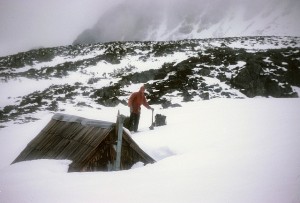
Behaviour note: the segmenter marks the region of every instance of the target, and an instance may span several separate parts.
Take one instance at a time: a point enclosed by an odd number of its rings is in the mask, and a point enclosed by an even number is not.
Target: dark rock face
[[[96,102],[104,106],[112,107],[116,106],[121,103],[126,104],[126,101],[120,100],[119,97],[125,95],[125,93],[121,90],[119,85],[115,85],[113,86],[104,87],[102,88],[97,90],[92,94],[91,98],[97,99],[96,100]]]
[[[297,97],[297,93],[293,92],[291,86],[293,85],[298,86],[298,82],[296,82],[299,78],[300,69],[295,67],[298,66],[290,61],[294,61],[288,56],[284,57],[284,53],[297,51],[296,50],[287,48],[289,49],[281,49],[280,53],[279,50],[269,50],[266,52],[259,52],[255,54],[251,57],[251,55],[247,57],[246,65],[244,69],[243,69],[231,80],[231,84],[235,87],[239,88],[241,92],[242,92],[249,97],[261,96],[268,97],[270,96],[278,98],[283,97]],[[263,60],[269,57],[274,60],[274,63],[267,63]],[[279,65],[282,68],[278,68]]]
[[[214,77],[227,84],[239,90],[248,97],[262,96],[267,97],[274,97],[278,98],[283,97],[297,97],[297,93],[293,92],[291,85],[297,86],[298,77],[300,73],[300,69],[290,64],[296,63],[287,63],[283,70],[275,66],[264,61],[264,60],[274,53],[271,49],[268,52],[248,53],[243,50],[238,50],[227,48],[219,48],[217,49],[210,49],[203,53],[199,53],[199,57],[192,57],[177,64],[164,64],[161,69],[155,70],[150,70],[142,72],[130,74],[121,78],[119,84],[138,83],[145,83],[149,93],[148,97],[150,104],[161,104],[163,108],[178,106],[167,100],[162,98],[165,94],[171,93],[177,90],[185,102],[192,101],[195,96],[198,96],[204,100],[210,99],[212,92],[218,95],[228,98],[234,97],[234,94],[225,90],[221,87],[217,85],[210,85],[206,84],[203,77]],[[105,92],[110,96],[99,94],[100,99],[111,98],[100,104],[110,106],[116,106],[120,101],[116,98],[123,95],[110,88],[105,88]],[[244,66],[236,70],[230,70],[224,66],[224,68],[213,67],[216,65],[219,66],[224,64],[231,65],[236,65],[240,59],[246,62]],[[280,51],[285,52],[296,51],[292,49],[283,49]],[[281,58],[281,64],[290,58]],[[226,77],[227,72],[233,75],[231,78]],[[146,83],[152,80],[156,81],[150,84]],[[206,67],[203,65],[210,65],[211,67]],[[273,50],[277,53],[279,50]]]

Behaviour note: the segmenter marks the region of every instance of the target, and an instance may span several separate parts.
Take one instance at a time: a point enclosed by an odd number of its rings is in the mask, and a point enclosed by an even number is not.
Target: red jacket
[[[144,93],[144,87],[141,87],[139,91],[137,92],[132,93],[128,101],[128,105],[130,108],[131,112],[139,114],[141,109],[141,105],[144,105],[146,108],[151,109],[151,108],[147,102]]]

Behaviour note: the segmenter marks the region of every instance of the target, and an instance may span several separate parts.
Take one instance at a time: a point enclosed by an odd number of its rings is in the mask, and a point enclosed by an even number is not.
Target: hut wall
[[[144,159],[142,159],[142,158],[136,151],[132,149],[130,145],[127,141],[123,139],[122,149],[121,158],[121,169],[123,170],[127,170],[131,168],[135,163],[139,162],[143,162],[145,165],[146,163]]]

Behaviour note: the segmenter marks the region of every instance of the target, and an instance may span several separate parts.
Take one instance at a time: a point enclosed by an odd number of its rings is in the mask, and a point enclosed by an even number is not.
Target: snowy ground
[[[67,173],[70,160],[39,160],[23,162],[10,165],[31,140],[39,133],[50,120],[53,114],[48,112],[40,112],[29,115],[41,120],[23,124],[12,121],[5,123],[5,128],[0,129],[0,203],[54,203],[58,202],[89,203],[103,202],[108,203],[148,203],[195,203],[203,202],[208,203],[300,203],[300,99],[276,99],[272,98],[236,99],[217,99],[187,103],[182,103],[182,98],[171,97],[176,103],[180,103],[183,107],[166,109],[154,106],[156,112],[167,116],[167,126],[157,127],[152,131],[148,129],[151,123],[151,112],[143,107],[139,132],[131,135],[141,148],[158,162],[145,166],[136,165],[132,170],[112,172]],[[183,55],[174,55],[141,64],[134,58],[127,59],[119,65],[109,65],[101,62],[94,67],[85,68],[85,73],[75,72],[63,79],[41,80],[32,80],[24,78],[14,79],[0,83],[0,106],[17,103],[19,97],[30,93],[36,90],[43,90],[51,84],[73,84],[78,81],[85,83],[94,75],[98,75],[129,65],[139,67],[136,72],[159,68],[165,62],[179,62],[188,57],[190,53]],[[82,106],[78,107],[69,103],[59,103],[59,109],[64,109],[63,113],[76,115],[92,119],[96,119],[115,122],[118,110],[123,114],[129,115],[128,107],[121,105],[114,108],[108,108],[86,101],[91,107]],[[244,48],[251,50],[284,47],[285,38],[282,38],[278,46],[274,43],[259,44],[255,41],[237,42],[226,44],[231,47]],[[133,84],[127,87],[126,91],[138,90],[141,84]],[[103,81],[108,84],[94,83],[98,87],[107,85],[113,80],[109,78]],[[219,47],[223,41],[212,41],[210,45]],[[57,64],[65,61],[57,57],[52,63]],[[300,96],[300,88],[293,87],[298,92]],[[87,98],[80,97],[76,103]],[[40,64],[33,68],[42,68]],[[298,40],[295,46],[299,47]],[[102,67],[100,72],[97,66]],[[212,83],[214,79],[208,78]]]
[[[182,103],[183,107],[163,110],[155,107],[155,112],[167,115],[167,126],[157,127],[151,132],[148,127],[151,123],[151,111],[143,108],[140,128],[140,132],[132,135],[135,141],[150,155],[158,161],[153,164],[125,171],[111,172],[67,173],[69,160],[39,160],[10,164],[29,142],[49,121],[52,115],[47,113],[39,114],[40,121],[19,125],[13,124],[0,130],[0,203],[7,203],[74,202],[72,203],[95,202],[149,203],[158,202],[166,203],[199,202],[264,203],[268,202],[273,203],[300,203],[300,107],[300,99],[271,99],[256,98],[252,99],[218,99],[189,103]],[[124,114],[128,113],[127,107],[120,106],[116,108],[105,108],[101,110],[84,109],[80,111],[71,108],[64,112],[95,119],[102,119],[112,121],[116,119],[117,110]]]

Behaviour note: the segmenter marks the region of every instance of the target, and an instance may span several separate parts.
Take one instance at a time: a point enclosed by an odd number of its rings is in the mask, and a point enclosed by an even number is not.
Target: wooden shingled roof
[[[54,115],[51,120],[38,135],[34,138],[14,161],[13,163],[22,161],[40,159],[68,159],[73,161],[69,168],[69,171],[83,171],[106,170],[110,170],[115,158],[115,149],[117,137],[116,132],[116,123],[88,119],[76,116],[58,113]],[[128,169],[137,162],[142,162],[146,164],[155,162],[156,161],[152,158],[139,147],[129,135],[126,130],[123,130],[122,139],[123,140],[122,145],[121,161],[122,169]]]

